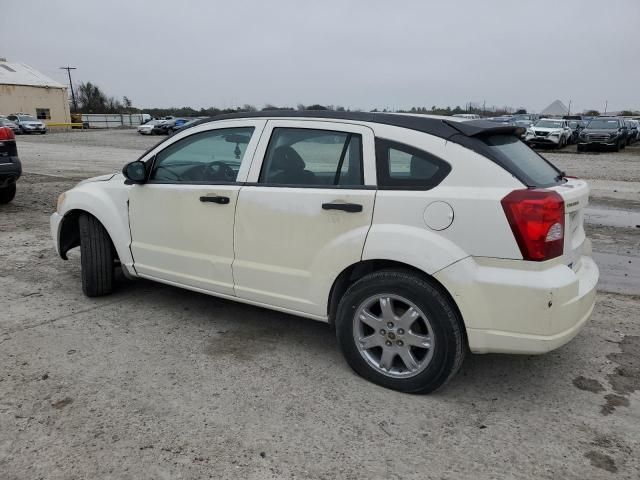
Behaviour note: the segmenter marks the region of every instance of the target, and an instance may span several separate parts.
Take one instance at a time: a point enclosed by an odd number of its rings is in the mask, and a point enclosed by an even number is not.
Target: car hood
[[[116,173],[110,173],[112,174],[107,174],[94,177],[83,180],[76,185],[82,185],[87,183],[98,182],[108,181],[110,180],[117,175],[119,174]]]
[[[582,130],[582,133],[587,134],[615,134],[617,133],[617,130],[611,129],[589,129],[587,128]]]

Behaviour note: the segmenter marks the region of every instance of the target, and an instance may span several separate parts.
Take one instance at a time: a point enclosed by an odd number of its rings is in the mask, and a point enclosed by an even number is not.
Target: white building
[[[7,62],[4,58],[0,58],[0,114],[5,116],[14,113],[27,113],[47,123],[70,123],[70,113],[66,86],[59,83],[25,64]]]

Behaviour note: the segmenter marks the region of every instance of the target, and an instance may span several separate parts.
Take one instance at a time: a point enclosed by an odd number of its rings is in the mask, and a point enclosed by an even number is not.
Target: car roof
[[[467,120],[457,117],[433,116],[418,114],[412,114],[361,112],[309,111],[285,111],[250,112],[225,114],[200,120],[189,125],[188,128],[211,122],[233,119],[281,119],[285,118],[296,119],[345,120],[349,121],[374,123],[399,127],[419,131],[446,139],[458,134],[471,137],[494,134],[516,134],[521,127],[506,125],[497,125],[496,123],[483,120]]]

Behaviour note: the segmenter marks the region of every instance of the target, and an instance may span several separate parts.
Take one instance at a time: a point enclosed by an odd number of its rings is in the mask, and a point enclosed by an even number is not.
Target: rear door
[[[326,318],[329,292],[335,278],[347,266],[360,261],[366,236],[371,224],[375,197],[375,160],[373,131],[365,126],[334,122],[297,120],[270,120],[266,126],[249,175],[249,184],[241,188],[238,200],[235,227],[235,257],[233,268],[236,296],[319,318]]]

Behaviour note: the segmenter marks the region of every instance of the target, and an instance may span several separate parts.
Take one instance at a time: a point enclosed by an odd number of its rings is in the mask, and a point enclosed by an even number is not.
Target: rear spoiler
[[[466,136],[471,137],[494,135],[500,134],[505,135],[512,135],[519,136],[525,132],[525,128],[512,125],[499,124],[494,122],[483,120],[457,121],[442,120],[448,125]]]

